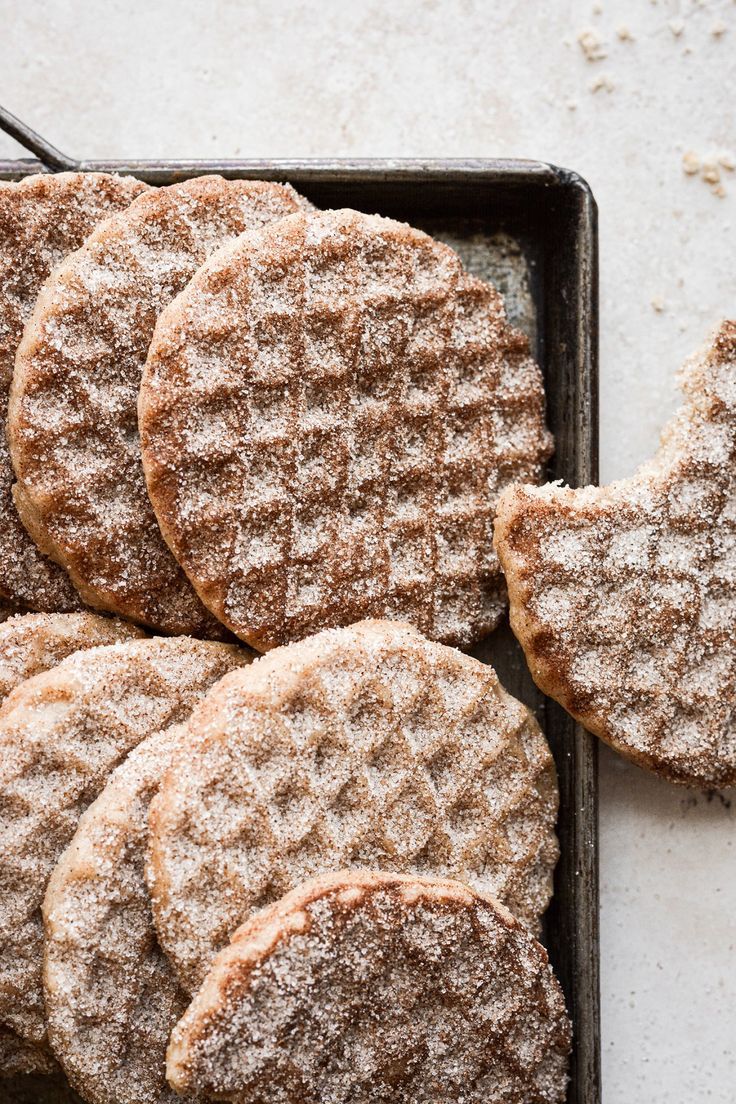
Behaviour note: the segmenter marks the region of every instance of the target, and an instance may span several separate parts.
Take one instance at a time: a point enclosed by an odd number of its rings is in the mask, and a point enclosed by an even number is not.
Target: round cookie
[[[261,651],[322,629],[372,616],[409,620],[434,640],[467,646],[495,627],[506,604],[505,592],[491,537],[497,495],[509,482],[540,479],[552,442],[544,424],[542,379],[525,337],[508,326],[501,297],[494,288],[467,274],[453,250],[405,224],[352,211],[302,212],[236,242],[213,256],[159,318],[143,378],[138,410],[146,481],[162,533],[206,605],[236,634]]]
[[[244,925],[219,957],[174,1033],[168,1052],[167,1076],[178,1093],[195,1091],[248,1104],[325,1104],[374,1104],[381,1102],[461,1101],[465,1104],[562,1104],[566,1097],[570,1028],[563,995],[543,949],[503,907],[457,882],[360,871],[345,871],[304,884]]]
[[[249,658],[239,649],[190,639],[159,639],[129,641],[73,654],[51,670],[26,680],[11,693],[0,710],[0,1020],[31,1041],[42,1042],[45,1037],[41,975],[43,927],[40,909],[50,872],[75,831],[81,813],[102,789],[111,770],[143,739],[167,725],[182,721],[215,681]]]
[[[89,1104],[172,1104],[177,1098],[165,1080],[165,1053],[171,1031],[188,1004],[155,937],[148,894],[143,872],[149,803],[157,789],[162,773],[175,758],[183,726],[174,726],[143,741],[112,774],[103,791],[81,817],[76,833],[53,872],[45,897],[44,991],[50,1043],[70,1081]]]
[[[191,716],[182,760],[166,773],[151,807],[148,875],[158,936],[187,990],[193,991],[238,924],[310,876],[348,866],[455,877],[500,898],[534,930],[549,900],[558,847],[554,831],[558,797],[554,765],[548,745],[531,713],[503,690],[492,668],[451,649],[428,641],[415,630],[398,622],[367,622],[327,632],[278,650],[222,681]]]
[[[140,460],[136,407],[140,378],[157,316],[211,252],[240,233],[299,209],[300,199],[289,186],[257,181],[226,181],[219,177],[203,177],[147,192],[123,212],[107,220],[57,270],[40,295],[17,355],[9,412],[9,440],[16,474],[15,501],[22,519],[44,551],[64,566],[86,602],[169,633],[221,636],[220,624],[204,609],[162,540],[147,496]]]
[[[711,789],[736,784],[736,410],[736,322],[724,322],[710,346],[687,364],[681,378],[687,401],[664,431],[658,454],[631,478],[601,488],[523,487],[508,490],[499,503],[495,540],[509,587],[512,623],[537,684],[590,730],[635,762],[673,781]]]
[[[29,176],[17,183],[0,182],[0,595],[22,605],[48,612],[79,609],[82,603],[65,572],[39,550],[21,522],[13,502],[11,490],[14,478],[6,437],[7,406],[15,356],[23,330],[44,281],[68,253],[77,249],[100,222],[125,207],[148,186],[133,178],[97,173],[61,173]]]

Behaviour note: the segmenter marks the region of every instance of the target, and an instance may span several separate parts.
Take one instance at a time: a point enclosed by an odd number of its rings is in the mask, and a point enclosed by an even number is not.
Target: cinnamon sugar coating
[[[71,1083],[89,1104],[172,1104],[177,1098],[165,1080],[165,1054],[171,1030],[188,1004],[156,939],[143,869],[147,831],[148,806],[169,763],[176,763],[180,725],[145,739],[113,773],[101,794],[83,814],[75,834],[52,874],[43,905],[45,927],[44,988],[50,1042]]]
[[[393,220],[348,211],[303,212],[241,239],[212,258],[158,320],[144,375],[139,405],[144,464],[149,492],[164,536],[206,605],[236,634],[261,651],[369,616],[408,619],[432,639],[465,647],[494,628],[505,606],[505,592],[491,538],[497,495],[512,481],[540,479],[552,442],[544,424],[542,379],[523,335],[508,326],[501,297],[495,289],[465,272],[456,253],[425,234]]]
[[[140,378],[157,316],[211,252],[240,233],[299,209],[300,200],[290,187],[266,182],[201,177],[165,188],[151,189],[124,211],[106,221],[56,271],[40,295],[17,356],[9,413],[9,438],[17,480],[13,495],[22,519],[43,549],[66,568],[86,603],[131,618],[165,633],[222,636],[220,624],[204,609],[163,542],[147,497],[140,459],[136,407]]]
[[[134,178],[98,173],[61,173],[29,176],[17,183],[0,182],[0,594],[18,603],[47,612],[81,609],[81,601],[65,572],[39,550],[19,519],[11,494],[14,478],[6,437],[7,404],[16,352],[26,323],[44,281],[68,253],[78,249],[96,226],[112,214],[127,207],[148,186]]]
[[[167,772],[151,807],[148,875],[158,936],[187,990],[194,990],[236,927],[250,915],[311,876],[348,866],[455,877],[499,898],[534,930],[549,900],[558,847],[554,831],[558,799],[555,771],[550,749],[530,711],[503,690],[492,668],[449,648],[427,641],[414,628],[394,622],[368,622],[327,632],[275,651],[222,681],[193,714],[181,759]]]
[[[141,630],[129,624],[89,613],[62,613],[54,614],[32,613],[12,616],[0,626],[0,703],[23,681],[53,667],[75,651],[143,636]],[[33,1073],[48,1074],[57,1069],[56,1062],[45,1050],[20,1037],[7,1027],[0,1027],[0,1076]]]
[[[511,488],[499,502],[495,544],[508,580],[512,623],[538,685],[595,733],[627,757],[673,781],[712,789],[736,784],[736,322],[724,322],[708,347],[685,366],[681,378],[686,402],[664,431],[658,454],[632,477],[604,487],[573,490],[556,485]]]
[[[129,641],[75,653],[53,668],[20,684],[0,707],[0,1020],[34,1043],[45,1039],[41,975],[43,930],[40,907],[50,873],[76,828],[80,815],[103,787],[110,771],[144,738],[167,725],[180,722],[214,682],[247,658],[239,648],[194,639],[158,639]]]
[[[0,625],[0,703],[23,681],[52,668],[74,652],[145,636],[143,630],[126,622],[88,612],[54,614],[32,613],[12,617]]]
[[[424,1104],[428,1101],[460,1101],[471,1104],[562,1104],[566,1094],[570,1031],[563,996],[542,947],[497,903],[456,882],[362,871],[345,871],[304,884],[242,927],[219,957],[172,1037],[167,1064],[169,1079],[178,1092],[198,1091],[244,1104]]]

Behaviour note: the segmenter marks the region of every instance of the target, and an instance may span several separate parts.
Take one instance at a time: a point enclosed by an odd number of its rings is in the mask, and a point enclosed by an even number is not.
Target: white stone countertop
[[[736,173],[725,166],[736,164],[736,4],[730,0],[572,0],[484,2],[477,0],[325,0],[314,4],[280,0],[105,0],[0,0],[0,101],[65,151],[80,157],[171,156],[519,156],[551,161],[579,171],[591,185],[600,207],[601,287],[601,431],[603,480],[626,475],[655,448],[659,429],[677,403],[673,372],[723,316],[736,314]],[[601,750],[602,1038],[605,1104],[688,1104],[705,1099],[732,1104],[736,1095],[736,801],[706,797],[661,782]],[[713,183],[683,169],[685,154],[712,165]],[[2,138],[0,156],[16,156],[19,147]]]

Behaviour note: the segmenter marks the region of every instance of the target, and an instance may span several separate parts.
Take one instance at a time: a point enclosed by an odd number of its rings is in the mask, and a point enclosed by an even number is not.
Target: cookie
[[[0,703],[23,681],[53,667],[69,655],[79,650],[143,636],[142,630],[128,624],[88,613],[33,614],[12,617],[0,626]],[[8,1028],[0,1028],[0,1076],[21,1073],[48,1073],[54,1069],[55,1063],[44,1051],[18,1036]]]
[[[222,952],[171,1038],[166,1072],[177,1093],[196,1091],[247,1104],[374,1104],[380,1102],[462,1101],[466,1104],[562,1104],[566,1096],[570,1030],[564,999],[544,950],[502,906],[457,882],[375,872],[345,871],[305,883],[245,924]]]
[[[0,1020],[34,1043],[45,1038],[41,976],[43,930],[40,907],[51,870],[74,833],[81,814],[102,789],[111,770],[145,737],[186,717],[195,703],[221,676],[248,659],[243,652],[230,646],[187,639],[155,639],[97,647],[70,656],[51,670],[21,683],[0,708]]]
[[[467,647],[495,626],[505,607],[505,591],[490,537],[499,492],[510,482],[540,479],[552,442],[544,424],[542,379],[525,337],[508,326],[501,297],[494,288],[467,274],[453,250],[405,224],[352,211],[302,212],[236,242],[211,258],[158,320],[143,379],[138,409],[146,480],[162,533],[206,605],[235,633],[260,651],[369,616],[408,619],[432,639]]]
[[[87,612],[53,614],[33,613],[12,617],[0,625],[0,703],[23,681],[52,668],[74,652],[145,636],[141,629],[128,623]]]
[[[550,897],[558,846],[554,831],[558,797],[552,754],[532,714],[503,690],[492,668],[447,647],[426,641],[415,629],[397,622],[367,622],[345,629],[331,630],[274,652],[220,683],[193,714],[181,762],[167,772],[151,808],[148,874],[158,938],[190,993],[201,981],[215,955],[242,921],[310,876],[349,866],[455,877],[499,897],[534,929]]]
[[[509,490],[499,503],[495,542],[509,585],[512,624],[537,684],[588,728],[628,758],[670,780],[711,789],[736,784],[736,442],[736,322],[724,322],[709,347],[685,366],[681,379],[687,401],[664,431],[659,452],[632,477],[602,488],[522,487]]]
[[[174,761],[182,726],[175,726],[143,741],[113,773],[101,794],[84,813],[73,838],[53,872],[43,906],[45,924],[44,989],[50,1043],[72,1084],[89,1104],[172,1104],[177,1098],[165,1080],[165,1053],[171,1031],[188,1004],[155,937],[143,870],[149,802],[156,791],[163,771]]]
[[[68,253],[78,248],[97,225],[112,214],[127,207],[148,186],[133,178],[97,173],[64,173],[29,176],[17,183],[0,183],[0,595],[17,603],[47,612],[80,609],[82,602],[63,569],[48,559],[37,547],[19,519],[11,494],[14,477],[6,439],[7,404],[15,356],[25,323],[31,313],[43,282]]]
[[[241,232],[299,209],[299,199],[290,187],[266,182],[203,177],[148,192],[119,214],[106,221],[56,272],[40,295],[17,355],[9,412],[9,439],[17,479],[14,496],[21,518],[46,553],[63,565],[87,604],[131,618],[163,632],[217,637],[221,626],[203,607],[161,539],[146,493],[140,459],[136,407],[140,378],[157,316],[212,251]]]

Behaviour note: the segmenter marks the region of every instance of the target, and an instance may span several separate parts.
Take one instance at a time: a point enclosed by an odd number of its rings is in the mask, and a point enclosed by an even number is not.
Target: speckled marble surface
[[[736,174],[717,161],[736,163],[736,4],[729,0],[624,0],[485,3],[461,0],[296,3],[174,0],[85,2],[0,0],[2,101],[65,150],[80,156],[529,156],[575,168],[589,180],[599,203],[601,244],[602,477],[624,476],[653,450],[662,421],[676,405],[673,371],[721,317],[736,311]],[[701,1098],[731,1104],[736,1094],[736,801],[690,794],[650,778],[604,749],[600,760],[604,1104],[688,1104]],[[682,171],[686,153],[709,163],[716,182]],[[17,146],[2,139],[0,155],[16,155]]]

